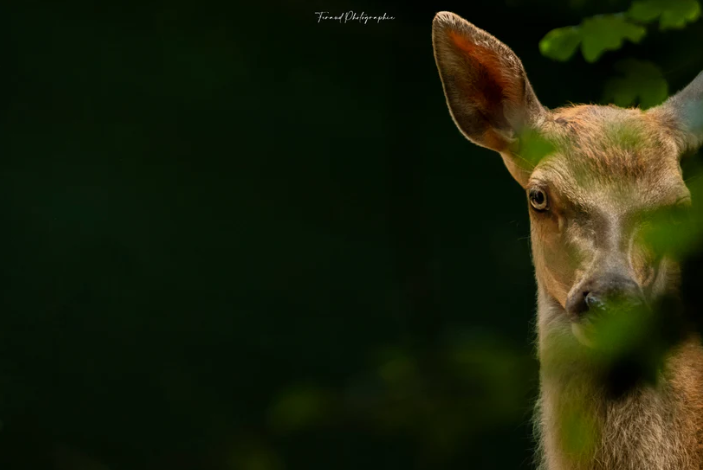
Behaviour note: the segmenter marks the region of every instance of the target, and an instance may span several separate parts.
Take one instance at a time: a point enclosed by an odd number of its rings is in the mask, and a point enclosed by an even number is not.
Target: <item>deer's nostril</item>
[[[605,275],[591,280],[583,285],[580,290],[573,293],[567,301],[566,309],[569,314],[578,318],[589,312],[602,312],[611,308],[617,310],[628,309],[638,309],[646,305],[640,288],[637,283],[629,278],[619,275]]]
[[[579,317],[589,310],[590,306],[589,305],[590,300],[589,297],[590,293],[587,291],[582,291],[571,295],[567,301],[566,309],[568,313],[576,317]]]
[[[592,292],[585,293],[584,301],[587,309],[588,310],[603,309],[604,305],[603,301],[597,296]]]

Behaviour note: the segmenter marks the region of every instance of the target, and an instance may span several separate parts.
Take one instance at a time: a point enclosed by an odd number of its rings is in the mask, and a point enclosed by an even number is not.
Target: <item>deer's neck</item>
[[[678,347],[669,357],[661,379],[656,386],[641,386],[620,399],[610,398],[596,381],[596,370],[569,353],[569,341],[573,341],[569,326],[559,318],[554,306],[540,296],[539,306],[539,347],[541,367],[541,394],[537,409],[536,422],[540,434],[542,470],[703,470],[703,350],[699,341],[692,339]]]

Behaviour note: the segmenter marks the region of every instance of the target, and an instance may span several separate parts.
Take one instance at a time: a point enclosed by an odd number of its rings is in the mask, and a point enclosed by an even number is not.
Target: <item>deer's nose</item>
[[[642,307],[645,303],[641,288],[635,281],[626,276],[618,274],[606,274],[594,278],[584,283],[569,296],[566,307],[568,313],[579,318],[589,312],[606,311],[609,307],[635,309]]]

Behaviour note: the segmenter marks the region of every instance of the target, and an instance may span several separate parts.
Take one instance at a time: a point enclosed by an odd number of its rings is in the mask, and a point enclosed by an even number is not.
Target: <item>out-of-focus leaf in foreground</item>
[[[551,31],[540,41],[539,46],[542,55],[558,61],[565,61],[572,57],[576,51],[582,40],[580,28],[575,26],[558,28]]]
[[[269,429],[277,434],[293,434],[309,429],[329,428],[340,424],[363,428],[373,432],[406,437],[416,442],[422,459],[441,461],[453,455],[476,436],[522,419],[531,386],[528,379],[536,370],[530,356],[525,356],[493,337],[472,335],[464,336],[455,334],[430,354],[395,346],[388,346],[378,350],[371,369],[350,378],[348,385],[341,389],[307,385],[292,386],[273,401],[269,409]]]
[[[703,235],[702,214],[697,209],[691,209],[681,206],[674,206],[661,209],[650,217],[650,222],[643,232],[643,236],[648,244],[656,253],[665,253],[679,260],[683,259],[689,254],[700,247],[700,241]]]
[[[605,102],[611,102],[622,107],[627,107],[639,104],[641,108],[646,109],[662,103],[668,96],[668,83],[664,78],[660,69],[652,62],[633,59],[626,59],[616,63],[615,68],[619,75],[610,79],[606,82],[603,98]]]
[[[600,430],[597,424],[593,419],[593,413],[588,409],[587,404],[577,400],[570,402],[568,406],[560,409],[561,419],[563,425],[560,430],[561,438],[564,446],[570,455],[579,456],[586,456],[592,453],[598,442],[600,435]]]
[[[596,62],[604,52],[621,48],[626,39],[637,44],[646,35],[646,29],[642,26],[633,22],[624,14],[612,14],[610,15],[600,15],[584,19],[581,25],[559,28],[550,31],[540,42],[540,51],[544,55],[555,60],[566,61],[573,55],[580,44],[582,53],[587,62]]]
[[[516,152],[518,156],[533,166],[535,166],[544,158],[550,154],[555,150],[554,144],[545,138],[543,135],[536,131],[531,129],[527,129],[520,134],[519,143],[519,147]]]
[[[582,24],[581,30],[582,38],[582,52],[585,59],[589,62],[595,62],[605,51],[620,49],[626,39],[634,43],[638,43],[646,34],[646,29],[642,26],[632,23],[623,15],[602,15],[585,19]]]
[[[660,30],[673,29],[680,29],[684,27],[689,23],[696,21],[701,16],[701,8],[698,0],[639,0],[633,2],[627,13],[630,18],[643,22],[650,22],[659,18]]]

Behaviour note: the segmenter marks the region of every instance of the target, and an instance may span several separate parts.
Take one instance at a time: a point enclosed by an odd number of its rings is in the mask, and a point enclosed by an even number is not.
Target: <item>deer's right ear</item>
[[[511,49],[489,34],[451,12],[439,12],[433,20],[433,38],[434,54],[450,112],[457,126],[468,139],[479,145],[502,153],[506,165],[515,178],[524,186],[525,172],[532,169],[520,168],[520,163],[504,153],[525,127],[537,127],[546,112],[538,100],[527,78],[521,62]]]
[[[674,128],[679,139],[682,152],[699,149],[703,144],[703,72],[701,72],[692,82],[660,106],[651,110],[655,114]]]

